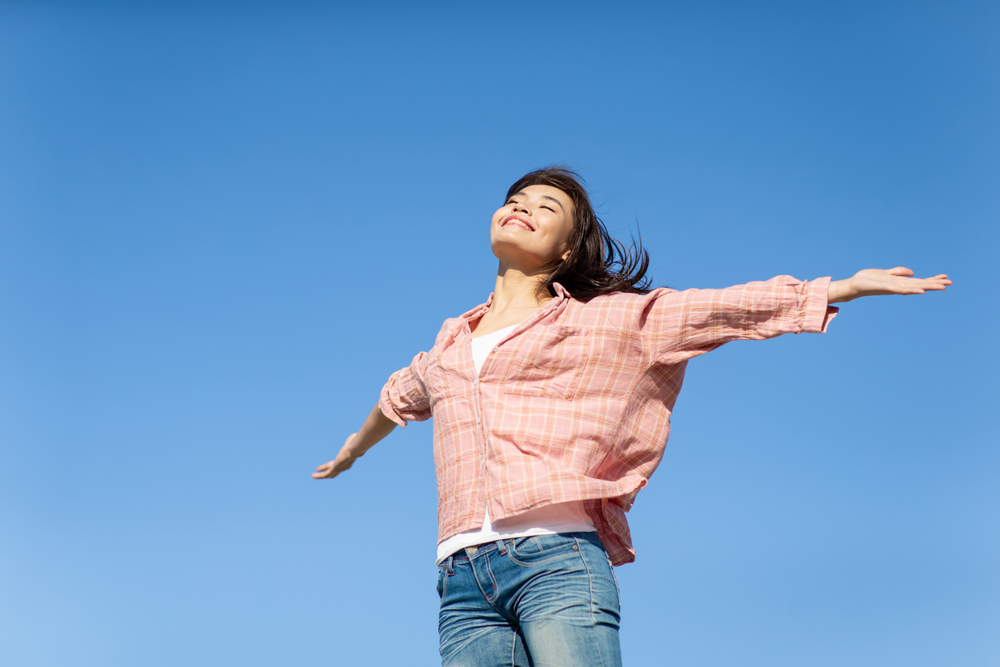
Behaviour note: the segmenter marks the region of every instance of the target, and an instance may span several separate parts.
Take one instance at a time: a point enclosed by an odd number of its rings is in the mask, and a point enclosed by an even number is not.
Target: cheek
[[[500,209],[493,214],[491,221],[491,228],[497,228],[501,219],[506,215],[506,209]]]
[[[571,247],[572,243],[573,229],[573,222],[571,219],[567,221],[564,221],[560,231],[561,245],[564,249]]]

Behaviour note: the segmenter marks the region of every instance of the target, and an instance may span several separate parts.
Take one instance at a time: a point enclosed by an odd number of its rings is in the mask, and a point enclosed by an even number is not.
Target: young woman
[[[574,172],[550,167],[527,174],[509,189],[505,203],[493,216],[490,231],[492,249],[499,261],[495,290],[486,303],[444,323],[432,348],[389,378],[378,403],[358,432],[350,435],[334,460],[317,467],[316,480],[338,476],[397,425],[434,416],[434,453],[439,501],[438,588],[441,599],[439,625],[443,665],[580,667],[620,665],[618,589],[611,567],[635,560],[625,514],[660,461],[668,438],[670,414],[681,387],[687,360],[736,339],[766,339],[786,333],[824,332],[837,310],[828,304],[879,294],[920,294],[952,284],[945,275],[916,280],[907,268],[862,270],[847,280],[803,282],[787,276],[719,290],[647,290],[645,251],[630,252],[610,237],[592,209],[587,192]]]

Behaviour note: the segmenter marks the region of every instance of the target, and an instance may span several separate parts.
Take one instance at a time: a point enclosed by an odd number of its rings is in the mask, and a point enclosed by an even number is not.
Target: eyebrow
[[[550,200],[559,206],[560,210],[565,210],[559,200],[553,197],[546,195],[540,195],[542,199]],[[511,195],[511,196],[508,200],[513,197],[518,195],[527,196],[527,193],[523,190],[521,190]]]

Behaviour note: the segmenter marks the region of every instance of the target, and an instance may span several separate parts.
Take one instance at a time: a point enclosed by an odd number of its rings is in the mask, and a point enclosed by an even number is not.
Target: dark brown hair
[[[649,293],[650,280],[646,275],[649,263],[648,253],[641,247],[641,239],[637,242],[633,240],[630,248],[612,237],[594,211],[582,178],[572,170],[559,166],[551,166],[528,173],[513,184],[508,190],[507,199],[531,185],[545,185],[557,188],[569,196],[574,206],[574,219],[570,239],[571,252],[567,259],[561,262],[540,286],[540,290],[556,296],[552,284],[558,281],[574,299],[586,302],[596,296],[614,292]]]

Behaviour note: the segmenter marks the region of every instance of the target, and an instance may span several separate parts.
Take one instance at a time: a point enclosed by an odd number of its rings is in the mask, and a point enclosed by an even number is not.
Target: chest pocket
[[[574,326],[559,325],[547,327],[539,327],[527,333],[516,352],[517,356],[512,362],[504,382],[503,391],[509,394],[552,397],[570,399],[576,395],[587,364],[591,339],[586,329]]]
[[[460,349],[453,336],[437,345],[428,353],[424,381],[432,406],[439,400],[459,393],[465,376]]]

